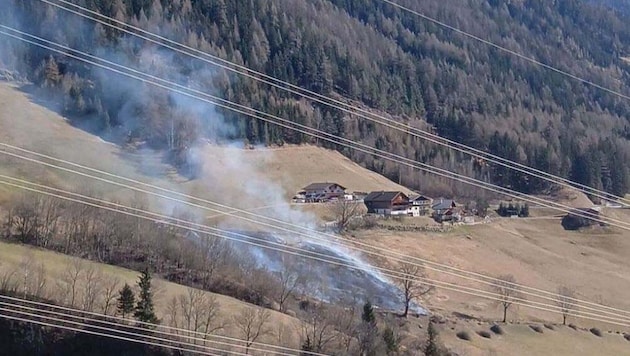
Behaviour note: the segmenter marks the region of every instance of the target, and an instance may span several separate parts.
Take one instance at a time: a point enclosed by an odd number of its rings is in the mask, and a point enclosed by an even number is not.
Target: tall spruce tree
[[[160,323],[155,313],[154,309],[153,296],[151,288],[151,281],[152,277],[148,268],[145,268],[142,272],[138,284],[140,291],[139,297],[137,302],[136,309],[133,316],[140,321],[143,322],[155,324]]]
[[[362,321],[365,323],[370,324],[375,326],[376,324],[376,320],[373,308],[370,301],[369,300],[364,304],[362,316]]]
[[[363,356],[374,356],[378,354],[378,348],[379,344],[378,335],[378,329],[376,321],[376,317],[370,301],[369,300],[364,304],[362,316],[362,322],[359,328],[358,338],[359,348],[359,354]]]
[[[128,315],[134,311],[135,297],[134,293],[129,285],[125,284],[119,292],[119,296],[117,302],[117,309],[124,319]]]
[[[438,336],[438,332],[433,322],[431,320],[428,325],[427,336],[427,340],[424,349],[424,356],[438,356],[442,355],[441,349],[439,345]]]

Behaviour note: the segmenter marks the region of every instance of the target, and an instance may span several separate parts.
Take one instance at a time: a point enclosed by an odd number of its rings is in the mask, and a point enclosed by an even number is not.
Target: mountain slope
[[[159,152],[141,149],[129,151],[70,125],[66,119],[41,105],[53,106],[55,102],[43,102],[12,85],[0,82],[0,141],[6,143],[130,178],[137,179],[239,208],[254,209],[272,204],[286,204],[297,191],[310,183],[320,181],[334,181],[347,187],[349,191],[398,190],[408,191],[408,189],[358,165],[337,152],[313,146],[287,147],[271,149],[246,149],[236,146],[203,145],[199,151],[206,167],[198,179],[190,180],[175,174],[170,166],[163,163],[163,155]],[[134,199],[129,190],[20,160],[0,154],[0,172],[17,177],[44,182],[67,189],[84,189],[93,194],[128,202]],[[242,198],[248,194],[244,186],[247,181],[258,182],[274,194],[258,193],[260,198],[254,201]],[[162,199],[149,199],[158,210],[171,214]],[[57,142],[64,144],[49,144]]]
[[[268,150],[245,150],[240,148],[209,145],[204,147],[206,167],[211,168],[225,176],[224,182],[216,182],[210,174],[190,181],[172,173],[169,166],[161,163],[159,154],[148,152],[138,157],[77,128],[15,87],[0,82],[0,136],[1,140],[128,176],[244,208],[255,207],[244,188],[243,177],[267,178],[287,194],[279,198],[284,201],[310,177],[319,180],[335,180],[354,189],[401,189],[397,185],[352,163],[336,152],[315,147],[286,147]],[[609,305],[623,307],[626,303],[624,284],[626,273],[617,279],[604,271],[626,269],[627,234],[605,234],[575,233],[563,231],[556,220],[537,221],[503,219],[496,224],[481,225],[446,234],[429,234],[413,232],[397,233],[381,230],[371,230],[354,233],[361,241],[421,257],[438,260],[447,257],[446,263],[482,273],[514,273],[522,282],[549,290],[568,280],[579,287],[587,279],[593,282],[579,295],[593,301],[598,294]],[[601,354],[617,355],[627,344],[619,335],[605,335],[602,340],[582,331],[563,330],[539,335],[522,326],[508,326],[506,336],[486,340],[476,336],[471,344],[455,338],[450,328],[474,330],[488,328],[485,323],[481,326],[449,316],[448,328],[442,331],[443,339],[450,348],[472,354],[487,354],[494,350],[500,355],[508,350],[525,355],[543,349],[557,355],[574,355],[577,348],[598,349]],[[80,189],[109,198],[137,201],[128,191],[98,184],[50,169],[40,169],[16,160],[9,161],[2,155],[0,159],[0,172],[49,183],[74,190]],[[455,311],[493,320],[500,312],[493,303],[440,290],[429,298],[431,310],[450,315]],[[52,280],[57,278],[68,258],[62,255],[15,245],[0,244],[0,268],[19,265],[24,254],[29,252],[47,265]],[[226,317],[248,306],[231,298],[218,297]],[[547,321],[556,320],[554,316],[532,312],[523,308],[515,316],[521,320],[540,318]],[[132,283],[136,277],[132,272],[97,264],[104,271],[113,273]],[[236,157],[238,162],[251,167],[244,175],[235,175],[228,159]],[[419,337],[416,318],[409,318],[409,337]],[[180,285],[168,284],[168,296],[185,291]],[[173,208],[164,202],[151,201],[156,209]],[[292,321],[286,315],[274,314],[279,320]],[[580,321],[577,325],[592,327],[592,322]],[[627,214],[620,211],[616,218],[625,220]],[[49,142],[64,142],[64,145],[50,145]],[[548,255],[564,257],[546,260]]]
[[[128,0],[113,2],[75,0],[101,12],[159,32],[163,35],[325,94],[346,96],[354,102],[394,114],[395,119],[435,130],[441,135],[620,195],[630,189],[627,161],[630,149],[629,101],[544,69],[457,34],[379,1],[333,0],[234,1],[226,0],[192,1]],[[216,71],[200,63],[142,43],[111,30],[43,6],[39,1],[8,1],[3,21],[55,40],[139,67],[180,82],[209,90],[230,100],[276,114],[381,148],[528,192],[545,190],[549,185],[497,167],[475,165],[467,159],[400,133],[381,128],[320,105],[309,105],[275,89]],[[149,88],[92,69],[65,58],[5,40],[4,62],[22,69],[40,86],[50,88],[64,99],[59,109],[90,129],[121,140],[144,140],[154,147],[168,148],[176,165],[190,164],[188,150],[199,138],[246,140],[250,143],[295,143],[314,142],[308,137],[221,110],[200,106],[180,97]],[[628,95],[628,71],[619,58],[629,52],[630,32],[623,18],[606,8],[575,0],[564,0],[544,4],[537,1],[472,1],[463,6],[457,0],[415,2],[408,0],[402,4],[520,53]],[[374,170],[409,186],[419,186],[421,182],[437,189],[440,179],[403,173],[395,165],[373,157],[343,149],[344,154]],[[449,193],[470,194],[470,190],[451,183]]]

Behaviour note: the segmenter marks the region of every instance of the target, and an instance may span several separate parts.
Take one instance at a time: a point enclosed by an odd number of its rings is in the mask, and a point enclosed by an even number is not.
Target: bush
[[[590,331],[590,332],[596,336],[601,337],[602,337],[602,333],[599,329],[595,328],[591,328]]]
[[[555,330],[555,327],[553,325],[549,324],[544,324],[544,327],[551,330]]]
[[[458,338],[463,340],[470,341],[471,339],[471,335],[466,331],[461,331],[456,334],[456,335]]]
[[[367,229],[371,229],[376,227],[377,225],[377,218],[374,216],[369,215],[365,215],[363,218],[363,228]]]
[[[492,332],[498,335],[503,335],[504,333],[503,328],[502,330],[501,326],[494,324],[490,329]]]
[[[543,328],[537,325],[530,325],[530,328],[535,331],[539,333],[543,333]]]
[[[626,333],[624,333],[623,337],[628,341],[630,341],[630,334]]]
[[[491,338],[491,333],[485,330],[481,330],[483,331],[479,331],[476,333],[482,337],[489,339]]]
[[[570,324],[567,326],[573,329],[573,330],[577,330],[577,326],[576,325],[571,323],[572,324]]]

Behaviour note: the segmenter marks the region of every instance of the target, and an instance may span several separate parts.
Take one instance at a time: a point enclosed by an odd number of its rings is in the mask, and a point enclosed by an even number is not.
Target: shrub
[[[543,333],[543,328],[538,325],[530,325],[530,328],[535,331],[539,333]]]
[[[602,333],[599,329],[595,328],[591,328],[590,331],[593,334],[599,337],[602,337]]]
[[[378,223],[376,217],[371,215],[365,215],[363,218],[363,228],[368,229],[372,229],[376,227]]]
[[[311,302],[308,300],[301,300],[298,305],[300,310],[305,311],[309,310],[311,306]]]
[[[466,331],[461,331],[456,334],[456,335],[458,338],[463,340],[470,341],[471,339],[471,335]]]
[[[503,335],[504,333],[503,328],[502,330],[501,326],[494,324],[490,329],[492,332],[498,335]]]
[[[481,331],[476,332],[482,337],[489,339],[491,338],[491,333],[485,330],[481,330]]]
[[[574,324],[569,324],[568,326],[574,330],[577,330],[577,326]]]
[[[630,341],[630,334],[626,333],[624,333],[623,337],[628,341]]]
[[[544,327],[551,330],[555,330],[555,327],[553,325],[549,324],[544,324]]]

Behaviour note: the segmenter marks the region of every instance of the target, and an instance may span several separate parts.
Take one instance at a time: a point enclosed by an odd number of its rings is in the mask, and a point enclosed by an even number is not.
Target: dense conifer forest
[[[630,191],[629,159],[630,155],[630,101],[576,81],[462,36],[379,1],[349,0],[72,0],[81,5],[322,94],[349,98],[353,103],[390,114],[393,118],[475,147],[618,195]],[[52,40],[145,70],[243,104],[402,155],[527,192],[543,192],[551,188],[544,182],[448,151],[427,142],[314,103],[173,53],[100,25],[57,10],[37,0],[6,0],[0,20]],[[177,165],[186,165],[191,159],[190,149],[202,139],[235,140],[249,144],[277,145],[311,143],[324,144],[306,136],[218,109],[209,108],[179,96],[116,77],[63,56],[1,38],[1,63],[27,75],[36,86],[59,98],[60,110],[78,125],[125,143],[145,142],[148,147],[168,149]],[[623,6],[616,7],[614,1],[559,0],[555,1],[456,0],[426,1],[398,0],[403,5],[575,75],[629,95],[629,64],[621,59],[630,54],[630,30]],[[433,194],[466,194],[465,187],[435,179],[371,156],[334,146],[358,162],[397,181]]]

